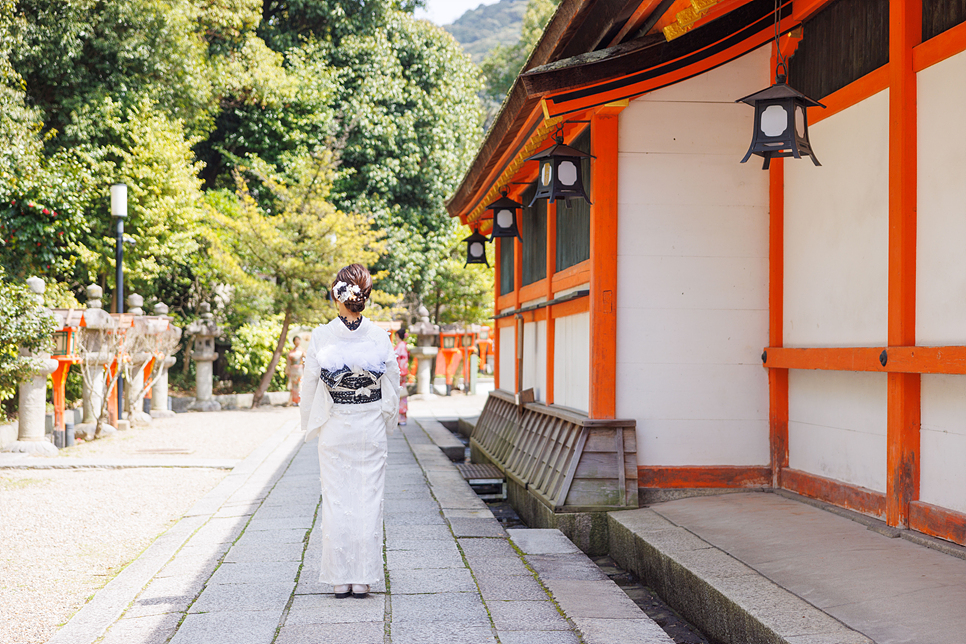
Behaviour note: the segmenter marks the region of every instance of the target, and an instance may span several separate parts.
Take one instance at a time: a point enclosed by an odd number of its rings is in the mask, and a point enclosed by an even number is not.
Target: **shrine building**
[[[518,237],[495,237],[495,344],[497,388],[512,394],[532,389],[536,401],[595,419],[631,419],[636,422],[637,485],[643,500],[706,488],[781,488],[966,545],[966,81],[966,2],[952,0],[562,0],[447,208],[469,228],[489,237],[495,220],[487,207],[505,195],[523,205],[517,212]],[[754,133],[777,131],[752,105],[736,101],[775,85],[777,71],[787,72],[787,85],[812,101],[791,127],[811,146],[800,158],[753,155],[743,164]],[[588,198],[533,198],[552,176],[537,177],[541,161],[526,159],[559,143],[589,155],[575,162]]]

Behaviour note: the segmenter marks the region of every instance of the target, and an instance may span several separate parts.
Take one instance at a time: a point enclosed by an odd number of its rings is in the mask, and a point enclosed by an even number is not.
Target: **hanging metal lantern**
[[[777,83],[766,89],[740,99],[735,102],[743,102],[755,108],[755,116],[753,137],[749,150],[740,163],[744,163],[754,154],[764,157],[763,169],[769,169],[771,158],[782,157],[810,157],[816,167],[821,165],[812,149],[808,138],[807,107],[826,107],[820,103],[802,94],[785,83],[785,75],[781,74],[777,76]]]
[[[486,256],[486,250],[485,245],[488,240],[486,237],[474,229],[473,233],[461,241],[467,242],[467,259],[464,268],[470,264],[485,264],[489,269],[489,265]]]
[[[591,203],[584,189],[582,173],[581,160],[593,156],[564,144],[562,128],[558,128],[554,145],[524,160],[526,161],[537,160],[540,164],[537,182],[537,188],[530,206],[541,198],[548,198],[552,204],[558,197],[568,199],[579,197]]]
[[[501,198],[490,204],[486,209],[491,211],[490,217],[492,217],[493,225],[490,241],[498,237],[516,237],[522,239],[520,235],[517,223],[518,219],[518,212],[522,205],[507,196],[507,191],[503,190]]]

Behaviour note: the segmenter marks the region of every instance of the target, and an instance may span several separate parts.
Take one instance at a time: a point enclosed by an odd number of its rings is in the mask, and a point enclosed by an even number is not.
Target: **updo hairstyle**
[[[368,270],[363,266],[359,264],[351,264],[341,269],[332,283],[333,293],[333,297],[336,297],[334,290],[337,283],[343,282],[349,285],[357,285],[360,291],[356,294],[351,296],[343,302],[347,309],[355,313],[361,313],[365,308],[368,299],[372,289],[372,279]]]

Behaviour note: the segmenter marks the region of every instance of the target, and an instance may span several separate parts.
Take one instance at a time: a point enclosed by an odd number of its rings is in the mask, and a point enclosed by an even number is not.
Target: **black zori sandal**
[[[353,584],[351,593],[353,598],[360,599],[367,598],[369,591],[369,586],[360,584]]]
[[[341,585],[334,586],[334,595],[336,599],[343,599],[348,597],[353,594],[351,591],[351,586],[347,584]]]

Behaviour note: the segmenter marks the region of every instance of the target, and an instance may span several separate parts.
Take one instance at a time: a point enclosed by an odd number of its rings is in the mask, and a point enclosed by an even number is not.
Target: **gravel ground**
[[[100,589],[227,475],[227,471],[202,468],[146,468],[138,469],[0,470],[0,644],[42,644]],[[60,452],[63,458],[150,458],[153,450],[182,451],[181,458],[244,458],[284,423],[297,418],[297,408],[180,415],[174,418],[158,420],[146,429],[135,429]]]

